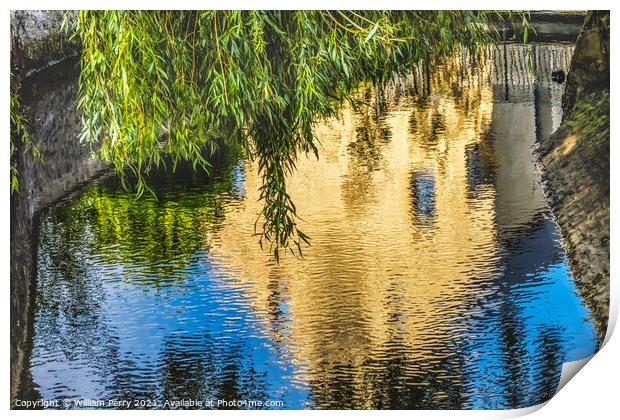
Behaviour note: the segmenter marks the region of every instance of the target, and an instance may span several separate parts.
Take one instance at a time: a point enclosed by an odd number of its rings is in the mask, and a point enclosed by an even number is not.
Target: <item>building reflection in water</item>
[[[219,176],[207,183],[197,179],[181,188],[168,181],[154,182],[159,199],[135,200],[111,182],[91,189],[82,197],[43,217],[39,250],[39,273],[32,362],[33,386],[44,396],[264,399],[284,400],[286,408],[512,408],[538,404],[554,394],[562,362],[590,355],[594,349],[594,331],[585,308],[575,292],[555,226],[544,203],[530,149],[536,137],[557,128],[561,87],[550,84],[549,69],[567,68],[572,46],[514,46],[458,56],[429,70],[425,65],[379,90],[365,85],[359,95],[366,103],[316,127],[321,158],[302,158],[287,185],[313,245],[305,249],[303,259],[287,256],[278,264],[258,245],[252,229],[261,207],[255,163],[242,161],[225,163]],[[527,69],[525,48],[533,48],[537,65],[533,73]]]

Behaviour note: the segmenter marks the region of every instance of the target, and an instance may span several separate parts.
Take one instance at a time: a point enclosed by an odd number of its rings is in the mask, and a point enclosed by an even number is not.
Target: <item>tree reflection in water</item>
[[[414,68],[411,74],[381,88],[362,87],[357,108],[345,107],[339,118],[321,123],[315,130],[321,142],[320,159],[301,158],[288,186],[312,242],[303,259],[283,257],[279,265],[257,243],[252,228],[260,209],[256,166],[232,152],[210,179],[188,171],[173,177],[160,175],[151,180],[156,196],[136,200],[112,179],[90,188],[82,195],[42,215],[38,245],[38,271],[30,388],[45,398],[178,398],[282,400],[287,408],[515,408],[541,403],[554,394],[562,362],[588,356],[594,351],[595,335],[588,313],[575,291],[555,227],[544,202],[529,149],[538,132],[548,132],[559,119],[539,115],[555,112],[560,96],[541,74],[504,76],[502,50],[490,49],[473,57],[463,54],[439,66]],[[536,46],[551,51],[543,57],[569,53],[570,46]],[[524,56],[520,46],[509,46],[510,61]]]

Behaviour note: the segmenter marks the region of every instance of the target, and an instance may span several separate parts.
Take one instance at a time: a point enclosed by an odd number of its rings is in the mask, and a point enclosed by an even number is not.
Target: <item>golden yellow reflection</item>
[[[445,354],[429,351],[429,343],[448,339],[452,327],[450,314],[477,297],[478,289],[471,286],[475,273],[492,273],[495,269],[495,194],[492,188],[482,188],[473,200],[468,158],[477,144],[483,156],[488,146],[483,143],[494,112],[491,87],[476,85],[457,94],[446,94],[450,80],[431,81],[439,94],[423,97],[418,104],[410,97],[396,98],[398,85],[367,94],[368,104],[355,110],[347,106],[338,118],[320,124],[315,130],[321,143],[320,159],[308,158],[298,162],[298,172],[289,178],[288,188],[303,219],[302,229],[312,238],[312,247],[305,247],[303,259],[287,256],[277,265],[267,251],[261,251],[252,235],[252,224],[261,210],[257,192],[260,182],[255,165],[248,163],[244,167],[246,196],[242,203],[229,209],[224,226],[217,234],[208,236],[209,252],[245,283],[257,310],[273,328],[274,337],[291,348],[299,364],[318,374],[331,366],[352,366],[356,376],[362,374],[361,364],[374,353],[382,352],[398,336],[404,346],[418,350],[414,357],[429,360],[446,358],[450,350],[447,345]],[[278,305],[285,305],[290,321],[284,334],[278,326]],[[380,113],[381,101],[389,101],[391,112]]]
[[[269,250],[261,250],[252,228],[261,208],[257,167],[233,152],[224,154],[210,176],[196,174],[189,165],[175,176],[153,174],[154,195],[137,198],[111,178],[41,219],[37,259],[37,302],[31,373],[43,398],[66,398],[67,388],[77,395],[152,395],[156,397],[282,399],[288,408],[512,408],[537,404],[554,393],[561,360],[575,360],[592,354],[595,334],[576,295],[538,181],[530,150],[534,141],[557,128],[561,90],[546,76],[570,54],[570,47],[533,47],[538,73],[531,75],[525,65],[525,46],[505,46],[461,55],[441,65],[419,66],[384,87],[360,86],[358,100],[315,128],[320,145],[320,159],[302,157],[287,184],[312,245],[304,248],[304,259],[285,254],[278,265]]]

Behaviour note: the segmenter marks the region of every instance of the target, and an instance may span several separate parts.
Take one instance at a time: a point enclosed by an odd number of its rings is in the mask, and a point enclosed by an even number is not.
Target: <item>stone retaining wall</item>
[[[599,346],[603,343],[607,331],[609,311],[610,231],[609,222],[610,182],[609,103],[609,12],[590,12],[577,41],[563,99],[563,123],[554,134],[541,140],[536,150],[542,173],[543,185],[550,207],[559,224],[574,279],[580,292],[591,312],[598,331]]]

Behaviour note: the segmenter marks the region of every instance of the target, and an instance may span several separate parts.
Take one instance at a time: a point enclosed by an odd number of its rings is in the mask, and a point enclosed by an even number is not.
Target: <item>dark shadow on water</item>
[[[365,105],[347,113],[351,136],[332,135],[329,158],[337,174],[322,174],[333,186],[303,176],[318,163],[300,165],[302,193],[296,196],[310,216],[315,235],[307,258],[275,265],[260,254],[254,237],[233,234],[240,223],[251,227],[257,212],[252,188],[259,180],[243,157],[230,152],[207,177],[182,166],[174,176],[155,171],[148,180],[155,193],[138,199],[111,176],[41,214],[34,229],[31,253],[23,261],[36,277],[27,360],[22,398],[189,399],[284,401],[284,408],[389,409],[501,409],[533,406],[553,396],[563,362],[591,355],[596,337],[587,311],[576,294],[555,225],[539,192],[528,144],[553,122],[558,91],[534,96],[534,79],[526,73],[506,78],[502,63],[511,62],[494,49],[474,58],[464,56],[442,69],[422,66],[396,85],[362,92]],[[520,62],[523,51],[510,47],[512,64]],[[317,201],[325,212],[336,208],[337,214],[322,220]]]

